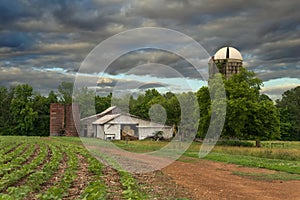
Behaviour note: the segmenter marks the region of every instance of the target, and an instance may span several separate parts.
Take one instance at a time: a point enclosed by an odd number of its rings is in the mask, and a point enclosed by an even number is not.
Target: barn
[[[89,137],[94,137],[106,140],[120,140],[124,139],[128,136],[141,140],[147,138],[145,137],[153,136],[156,132],[161,131],[164,138],[172,138],[172,127],[168,126],[142,119],[136,116],[132,115],[128,113],[123,113],[115,106],[113,106],[99,114],[88,117],[81,120],[84,127],[83,131],[83,135]]]

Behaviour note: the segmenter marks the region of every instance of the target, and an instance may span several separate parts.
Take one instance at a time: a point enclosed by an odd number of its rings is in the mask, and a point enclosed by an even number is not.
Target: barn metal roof
[[[122,114],[113,114],[109,115],[106,115],[100,118],[94,122],[92,123],[94,124],[98,124],[102,125],[120,116]]]

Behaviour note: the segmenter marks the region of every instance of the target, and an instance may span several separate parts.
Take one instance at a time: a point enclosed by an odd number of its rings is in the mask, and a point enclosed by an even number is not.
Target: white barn
[[[126,113],[121,113],[119,109],[115,106],[109,108],[103,112],[97,115],[82,119],[84,127],[84,135],[88,137],[94,137],[106,140],[119,140],[124,139],[124,136],[127,135],[134,137],[140,140],[147,138],[145,137],[153,136],[156,132],[161,131],[164,138],[171,138],[173,133],[172,127],[164,125],[141,119],[139,117]]]

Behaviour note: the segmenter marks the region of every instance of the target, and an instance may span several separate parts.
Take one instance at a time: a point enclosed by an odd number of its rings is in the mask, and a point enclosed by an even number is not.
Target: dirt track
[[[132,165],[134,164],[133,172],[137,169],[143,169],[147,171],[150,171],[160,166],[167,166],[162,169],[163,173],[169,176],[180,186],[187,189],[193,197],[193,199],[247,199],[251,200],[256,199],[271,200],[278,199],[300,200],[300,181],[271,181],[255,180],[248,177],[244,177],[232,174],[235,172],[268,173],[276,173],[276,171],[254,168],[240,167],[236,165],[210,161],[201,159],[191,158],[186,158],[187,162],[176,161],[172,163],[166,158],[122,151],[115,149],[99,147],[100,146],[90,146],[88,147],[116,158],[123,158],[119,160],[125,169],[130,170]],[[139,170],[137,171],[141,172],[144,170]]]
[[[253,180],[249,178],[235,175],[232,174],[233,171],[260,173],[275,173],[275,171],[263,169],[240,167],[236,165],[214,162],[200,159],[202,160],[195,160],[192,162],[183,162],[177,161],[162,170],[166,174],[172,177],[176,183],[185,187],[190,191],[194,199],[252,199],[261,199],[265,200],[267,199],[274,200],[278,199],[300,200],[300,181],[267,181]]]

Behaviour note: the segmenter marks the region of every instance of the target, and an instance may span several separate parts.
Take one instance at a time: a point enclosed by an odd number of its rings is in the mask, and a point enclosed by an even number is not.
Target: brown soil
[[[24,165],[25,165],[29,163],[35,158],[37,157],[40,151],[40,146],[36,144],[35,147],[35,148],[34,152],[30,155],[29,159],[28,159],[21,164]]]
[[[139,182],[149,194],[153,193],[153,198],[164,199],[174,199],[167,195],[167,189],[180,196],[172,195],[180,198],[182,196],[193,199],[276,199],[300,199],[300,181],[273,181],[253,180],[248,177],[235,175],[232,173],[237,171],[241,172],[260,173],[276,173],[276,171],[254,168],[240,167],[236,165],[191,158],[184,158],[179,160],[187,160],[184,162],[178,161],[174,162],[168,166],[166,164],[170,161],[165,158],[120,151],[119,150],[102,147],[89,146],[89,148],[97,150],[114,158],[122,157],[121,163],[122,167],[130,171],[134,171],[130,167],[134,162],[136,169],[138,165],[141,173],[144,169],[149,170],[162,165],[166,166],[162,170],[163,174],[170,176],[176,184],[165,184],[165,189],[156,189],[160,187],[154,185],[160,183],[168,183],[163,178],[152,175],[145,175],[144,177],[148,181],[143,181],[143,176],[139,178]],[[189,194],[185,194],[187,189]]]
[[[32,173],[33,173],[32,171],[31,173],[27,174],[21,178],[15,183],[10,185],[8,185],[0,192],[5,193],[7,193],[6,189],[9,187],[17,187],[24,184],[26,181],[28,176]],[[25,161],[22,165],[25,165],[29,163],[38,155],[40,147],[37,145],[35,145],[35,150],[29,159]],[[19,168],[13,169],[14,170],[18,170],[22,167],[17,167]],[[10,173],[12,170],[9,171],[9,172]]]
[[[46,192],[49,188],[56,184],[61,178],[63,176],[64,172],[67,167],[67,157],[66,153],[63,153],[63,158],[60,163],[58,170],[53,174],[49,180],[42,185],[40,191],[36,191],[33,193],[32,193],[26,197],[26,200],[32,200],[37,199],[36,196],[37,193],[42,193]]]
[[[276,173],[275,171],[263,169],[242,167],[235,165],[198,159],[191,162],[183,162],[177,161],[162,170],[162,172],[172,177],[176,183],[188,189],[193,198],[191,199],[270,199],[274,200],[278,199],[299,199],[300,195],[300,181],[267,181],[253,180],[248,178],[235,175],[232,174],[233,171],[260,173]]]
[[[17,145],[12,148],[3,154],[9,154],[10,153],[21,146],[23,144],[21,143]]]
[[[23,155],[24,152],[27,151],[30,145],[28,143],[25,148],[20,152],[20,154],[15,157],[13,157],[3,162],[3,164],[5,164],[9,163],[14,159]],[[21,148],[21,145],[23,144],[20,144],[16,146],[10,150],[6,153],[4,154],[9,154],[16,150],[17,148]]]
[[[78,155],[78,164],[79,166],[77,172],[77,178],[73,181],[71,186],[68,191],[68,196],[62,199],[65,199],[63,200],[77,199],[79,198],[81,194],[87,186],[92,176],[89,172],[88,169],[88,163],[86,158],[79,154]]]
[[[180,198],[192,198],[192,196],[187,188],[184,187],[178,184],[169,176],[157,170],[158,171],[139,174],[135,174],[133,175],[142,191],[147,194],[150,198],[151,199],[162,200],[166,200]]]
[[[102,172],[103,174],[102,178],[105,183],[107,192],[108,193],[107,198],[107,199],[114,200],[118,200],[123,199],[122,195],[123,189],[122,190],[122,185],[120,182],[120,176],[117,170],[114,169],[109,166],[105,166],[105,167]]]
[[[28,177],[35,171],[40,171],[42,168],[51,158],[52,153],[49,147],[47,147],[48,149],[47,148],[48,153],[46,158],[44,159],[42,163],[37,166],[34,171],[32,171],[33,172],[27,174],[23,177],[15,184],[12,186],[17,187],[23,185],[26,183]],[[38,155],[40,151],[40,149],[39,145],[36,144],[35,146],[35,150],[33,154],[31,155],[30,159],[29,159],[22,165],[25,165],[31,163],[33,159],[35,159]]]

